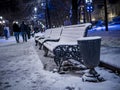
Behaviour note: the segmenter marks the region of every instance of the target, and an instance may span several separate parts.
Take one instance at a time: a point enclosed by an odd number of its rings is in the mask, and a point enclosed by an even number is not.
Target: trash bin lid
[[[99,36],[93,36],[91,37],[86,37],[78,38],[78,42],[79,41],[92,40],[101,39],[101,37]]]

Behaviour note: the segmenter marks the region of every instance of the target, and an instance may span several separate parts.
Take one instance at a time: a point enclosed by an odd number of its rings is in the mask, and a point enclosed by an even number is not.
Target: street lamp
[[[34,7],[34,14],[33,19],[36,21],[38,18],[38,7]]]

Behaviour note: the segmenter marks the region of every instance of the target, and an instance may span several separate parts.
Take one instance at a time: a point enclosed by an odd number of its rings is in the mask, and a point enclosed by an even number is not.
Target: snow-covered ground
[[[60,74],[47,71],[42,68],[44,67],[41,61],[42,58],[39,57],[38,54],[35,49],[34,44],[34,40],[33,38],[24,43],[23,43],[21,39],[20,43],[16,43],[13,36],[8,40],[0,39],[0,90],[120,90],[120,76],[119,76],[104,68],[98,67],[96,69],[99,74],[106,80],[102,82],[92,83],[94,82],[82,82],[81,76],[77,76],[69,74]],[[79,71],[79,73],[82,73],[84,71]],[[51,59],[53,59],[52,57]]]

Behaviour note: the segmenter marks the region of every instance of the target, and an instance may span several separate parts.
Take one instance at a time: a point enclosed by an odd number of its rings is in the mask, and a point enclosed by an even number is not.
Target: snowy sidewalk
[[[120,90],[120,76],[118,76],[106,69],[97,67],[96,69],[98,72],[106,81],[97,83],[87,82],[82,82],[82,81],[81,77],[69,75],[70,74],[63,74],[61,75],[57,73],[53,73],[48,71],[43,70],[43,65],[40,60],[38,55],[34,47],[34,40],[32,39],[25,43],[20,42],[19,44],[16,43],[13,38],[10,38],[7,42],[3,40],[2,42],[0,38],[0,90]]]
[[[107,67],[113,69],[115,72],[117,69],[120,74],[120,47],[102,47],[101,50],[101,55],[100,59],[103,64],[107,65]]]

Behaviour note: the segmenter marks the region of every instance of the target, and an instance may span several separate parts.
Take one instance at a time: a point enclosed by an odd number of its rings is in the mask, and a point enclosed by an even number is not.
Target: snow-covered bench
[[[46,29],[44,33],[39,33],[35,35],[35,44],[37,47],[38,41],[38,40],[50,37],[50,35],[52,31],[52,29],[47,29],[47,31]]]
[[[59,66],[59,71],[64,60],[72,59],[76,60],[81,61],[81,58],[80,51],[79,47],[77,43],[78,38],[82,37],[86,37],[87,35],[87,31],[89,26],[91,26],[91,24],[90,23],[86,23],[84,24],[75,25],[67,26],[63,27],[62,33],[60,37],[60,40],[57,42],[51,42],[49,41],[44,43],[43,46],[43,50],[45,51],[45,55],[43,56],[47,56],[48,52],[49,51],[53,53],[54,55],[54,59],[55,63]]]
[[[44,42],[45,43],[47,41],[52,41],[56,42],[59,41],[61,33],[62,33],[62,27],[57,27],[59,28],[53,28],[52,27],[50,36],[43,39],[39,39],[38,41],[39,45],[39,49],[41,49],[41,48]]]

